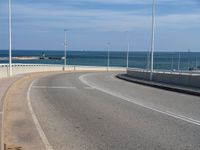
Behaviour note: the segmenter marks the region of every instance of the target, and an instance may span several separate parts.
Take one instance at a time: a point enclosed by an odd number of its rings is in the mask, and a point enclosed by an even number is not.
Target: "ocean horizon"
[[[195,68],[199,66],[200,66],[200,52],[190,52],[192,51],[184,52],[178,52],[156,51],[154,54],[154,67],[155,69],[164,70],[187,70],[190,68]],[[97,51],[83,50],[81,51],[67,51],[67,65],[74,65],[95,66],[107,66],[108,52],[106,51]],[[64,51],[58,50],[13,50],[12,55],[12,57],[41,57],[43,53],[47,57],[56,57],[60,58],[64,56]],[[149,67],[149,55],[150,53],[146,51],[130,51],[129,56],[129,67],[134,68],[142,68],[144,69]],[[110,66],[119,67],[126,67],[127,61],[127,52],[125,51],[110,51]],[[37,60],[13,60],[13,63],[40,64],[62,64],[65,62],[62,60],[45,60],[39,59]],[[0,53],[0,58],[3,58],[8,57],[8,50],[1,50]],[[8,60],[4,60],[0,59],[0,64],[4,63],[8,63]]]

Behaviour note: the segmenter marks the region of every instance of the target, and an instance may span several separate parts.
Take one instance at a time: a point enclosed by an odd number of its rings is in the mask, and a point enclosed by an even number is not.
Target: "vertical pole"
[[[130,45],[129,32],[127,31],[126,30],[127,34],[127,63],[126,66],[128,71],[129,65],[129,55],[130,49]]]
[[[152,30],[151,45],[151,58],[150,73],[150,80],[153,80],[153,76],[154,66],[154,57],[155,43],[155,13],[156,7],[154,6],[156,6],[155,2],[157,1],[155,0],[153,0],[152,11]]]
[[[181,53],[179,51],[178,62],[178,71],[180,71],[180,65]]]
[[[173,71],[174,61],[174,56],[172,56],[171,65],[171,71]],[[172,53],[172,55],[173,55],[173,54]]]
[[[11,77],[12,75],[12,13],[11,0],[9,0],[9,7],[8,5],[9,9],[9,71],[8,76]]]
[[[146,58],[147,63],[146,67],[148,72],[150,69],[150,53],[151,52],[147,51],[147,56],[146,54],[147,60]]]
[[[196,55],[195,64],[197,70],[198,65],[197,58],[197,57]]]
[[[188,50],[188,71],[190,68],[190,50]]]
[[[107,61],[107,73],[109,71],[110,63],[110,43],[108,41],[107,46],[107,58],[108,56]]]
[[[64,48],[64,65],[63,70],[65,70],[66,64],[66,59],[67,55],[66,57],[67,45],[67,31],[69,30],[65,29],[64,28],[65,35]]]

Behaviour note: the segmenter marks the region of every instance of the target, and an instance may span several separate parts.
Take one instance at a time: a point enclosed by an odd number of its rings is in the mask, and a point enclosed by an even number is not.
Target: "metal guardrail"
[[[200,71],[176,71],[162,70],[154,70],[154,73],[171,74],[182,75],[193,75],[191,76],[195,75],[194,76],[198,75],[199,76],[200,75]],[[128,68],[128,70],[132,71],[145,72],[150,73],[150,71],[146,69],[134,68]]]

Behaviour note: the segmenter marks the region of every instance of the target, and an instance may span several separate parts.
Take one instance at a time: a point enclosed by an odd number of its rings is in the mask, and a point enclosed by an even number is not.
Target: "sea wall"
[[[14,64],[12,68],[13,77],[15,75],[16,75],[28,73],[35,72],[39,72],[56,71],[90,71],[107,71],[107,67],[91,66],[66,66],[64,69],[62,65],[50,65],[32,64]],[[1,64],[0,67],[0,78],[3,78],[8,77],[8,65],[6,64]],[[127,70],[125,68],[117,67],[111,67],[110,66],[109,71],[123,71]]]
[[[191,73],[173,72],[155,71],[153,74],[153,81],[175,85],[188,87],[199,88],[200,88],[200,74],[196,73]],[[150,72],[148,71],[142,70],[138,70],[130,69],[127,71],[127,75],[135,78],[145,80],[149,80],[150,78]]]

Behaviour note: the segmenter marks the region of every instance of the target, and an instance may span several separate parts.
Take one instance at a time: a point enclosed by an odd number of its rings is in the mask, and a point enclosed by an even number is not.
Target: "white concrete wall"
[[[0,78],[7,77],[7,68],[5,67],[1,67],[0,65]]]
[[[196,88],[200,88],[200,74],[198,73],[190,73],[172,72],[167,72],[155,71],[153,74],[153,81],[154,81],[162,83],[166,83],[176,85],[190,87]],[[150,76],[150,72],[143,70],[139,70],[129,69],[127,72],[128,75],[130,76],[138,79],[149,80]]]
[[[37,72],[54,71],[63,71],[63,66],[61,65],[50,65],[32,64],[34,65],[28,64],[14,64],[12,70],[13,68],[13,75],[17,75],[26,73]],[[107,71],[107,67],[91,66],[66,66],[65,69],[65,71]],[[8,76],[7,73],[8,71],[7,64],[3,65],[2,63],[0,66],[0,78],[4,78]],[[111,67],[110,66],[109,71],[126,71],[126,68],[115,67]]]
[[[12,70],[13,76],[16,75],[28,73],[34,72],[38,72],[53,71],[61,71],[62,69],[62,67],[60,66],[49,66],[45,65],[47,66],[43,65],[13,65]],[[0,78],[4,78],[8,76],[8,67],[5,65],[0,65]]]

